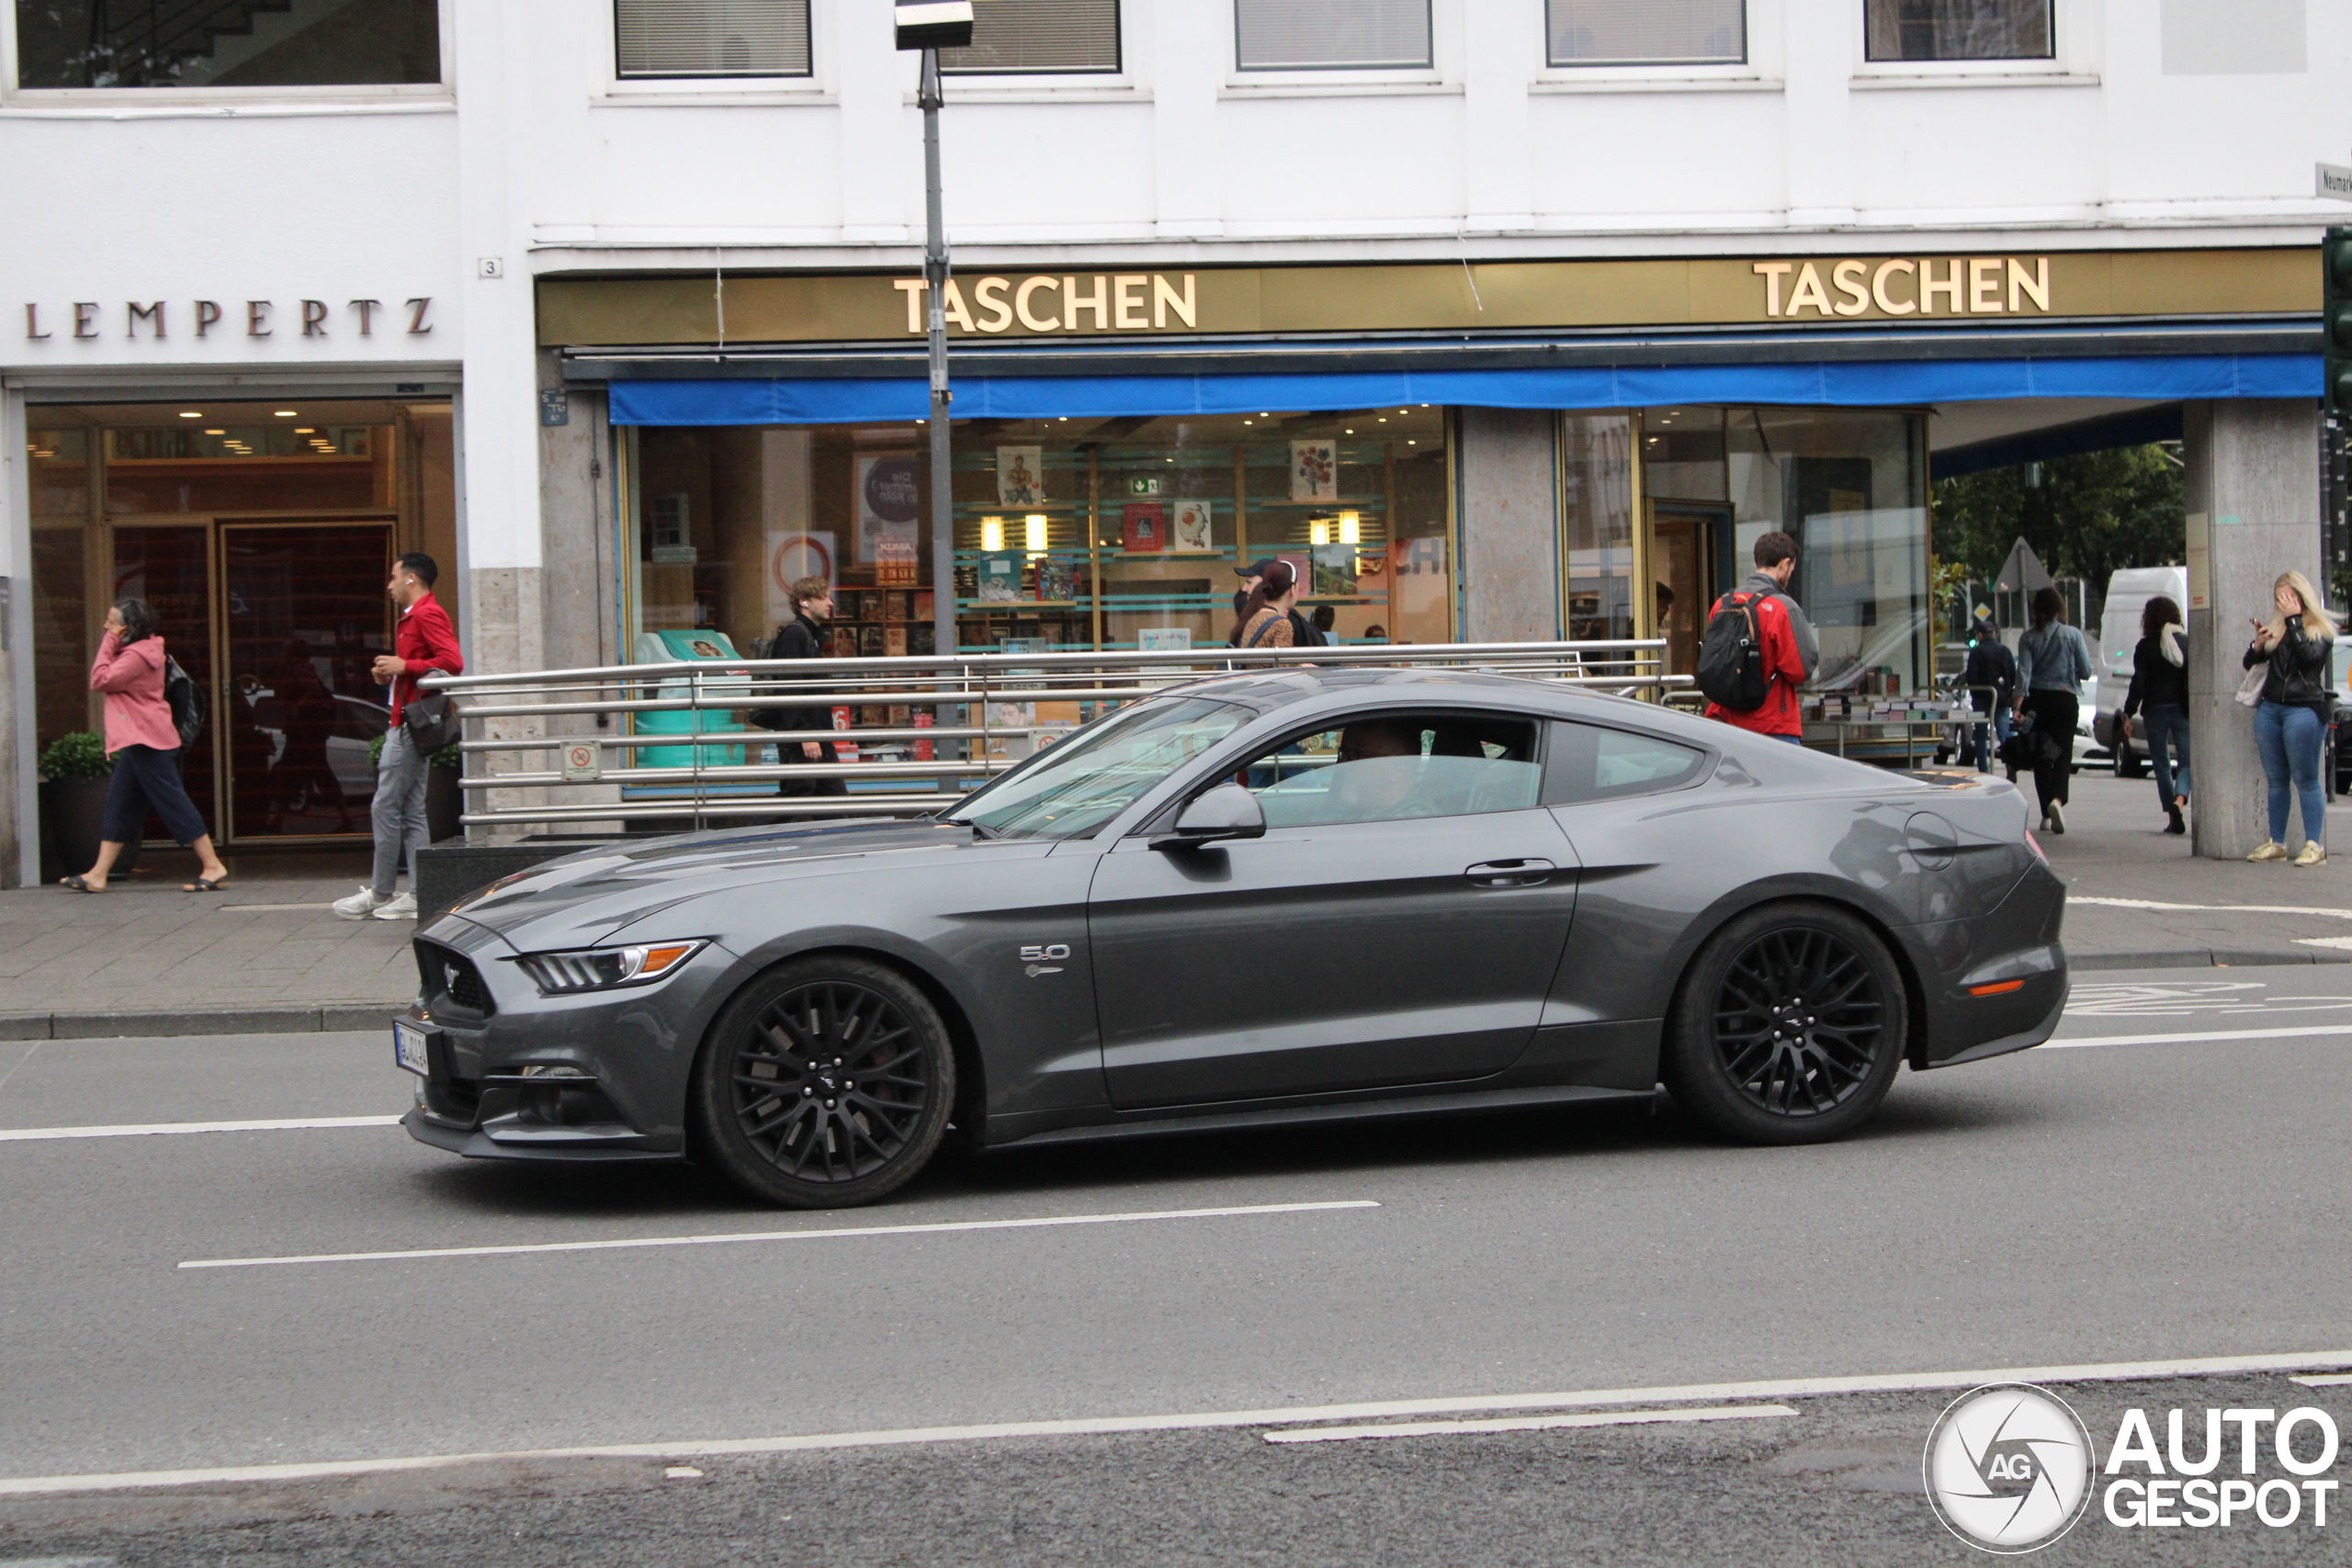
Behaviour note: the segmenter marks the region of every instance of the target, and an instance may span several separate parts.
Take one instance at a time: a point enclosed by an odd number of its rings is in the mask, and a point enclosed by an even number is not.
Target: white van
[[[2143,725],[2135,724],[2128,739],[2120,749],[2114,742],[2114,721],[2125,700],[2132,679],[2133,652],[2140,637],[2142,612],[2149,600],[2159,595],[2168,596],[2186,612],[2188,594],[2186,566],[2170,566],[2117,570],[2110,575],[2095,652],[2099,675],[2092,739],[2112,752],[2114,769],[2119,777],[2142,777],[2150,763]]]

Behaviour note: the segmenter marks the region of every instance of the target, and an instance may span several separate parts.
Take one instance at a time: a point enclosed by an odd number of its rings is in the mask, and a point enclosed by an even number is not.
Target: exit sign
[[[1159,495],[1161,491],[1161,477],[1155,475],[1132,476],[1128,480],[1129,493],[1136,495]]]

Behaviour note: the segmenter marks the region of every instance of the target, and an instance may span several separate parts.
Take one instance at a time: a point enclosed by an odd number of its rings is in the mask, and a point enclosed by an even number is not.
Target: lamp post
[[[921,51],[920,107],[922,110],[926,183],[926,241],[924,257],[928,325],[929,434],[935,652],[944,657],[957,651],[952,505],[951,399],[946,355],[944,294],[949,270],[944,227],[939,120],[943,99],[938,50],[969,45],[974,19],[970,0],[895,0],[896,48]]]

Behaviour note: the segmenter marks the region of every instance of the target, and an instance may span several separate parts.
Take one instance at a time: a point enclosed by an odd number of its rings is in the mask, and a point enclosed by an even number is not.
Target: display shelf
[[[997,601],[958,598],[955,603],[959,615],[968,611],[986,613],[1052,610],[1076,611],[1086,607],[1088,602],[1078,600],[1031,601]]]

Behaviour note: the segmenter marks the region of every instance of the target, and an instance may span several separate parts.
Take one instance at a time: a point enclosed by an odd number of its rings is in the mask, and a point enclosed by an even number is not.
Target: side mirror
[[[1216,786],[1192,800],[1180,811],[1170,832],[1152,837],[1148,847],[1160,851],[1188,849],[1223,840],[1261,838],[1267,829],[1262,808],[1256,795],[1240,784],[1227,784]]]

